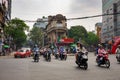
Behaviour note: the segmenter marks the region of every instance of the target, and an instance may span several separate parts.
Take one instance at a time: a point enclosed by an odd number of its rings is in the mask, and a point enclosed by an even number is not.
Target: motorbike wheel
[[[84,65],[84,69],[87,70],[88,66],[88,63],[85,63]]]
[[[110,61],[108,60],[105,61],[106,68],[109,68],[110,66]]]
[[[100,64],[98,59],[96,59],[96,62],[98,66],[102,65]]]
[[[39,59],[37,59],[37,62],[39,62]]]
[[[67,59],[67,55],[64,55],[64,59],[66,60]]]

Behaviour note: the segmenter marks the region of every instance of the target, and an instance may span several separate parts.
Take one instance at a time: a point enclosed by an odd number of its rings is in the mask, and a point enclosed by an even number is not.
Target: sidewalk
[[[0,59],[9,58],[13,57],[14,56],[14,52],[11,52],[10,55],[0,56]]]

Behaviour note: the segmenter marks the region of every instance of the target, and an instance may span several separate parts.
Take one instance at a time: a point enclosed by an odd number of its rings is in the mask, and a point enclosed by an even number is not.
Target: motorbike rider
[[[82,58],[82,55],[88,51],[84,48],[86,47],[82,47],[84,46],[79,42],[77,42],[77,46],[76,51],[78,53],[75,54],[76,62],[77,63],[78,58],[78,54],[80,54],[80,58]]]
[[[107,53],[103,46],[101,45],[99,45],[98,54],[106,54]]]
[[[106,50],[104,48],[100,43],[99,45],[98,54],[97,58],[99,61],[99,65],[100,63],[100,58],[105,54],[107,54]]]
[[[61,46],[59,50],[60,58],[63,59],[63,56],[66,51],[65,50],[64,46]]]
[[[38,56],[39,58],[39,48],[36,44],[33,49],[34,58]]]

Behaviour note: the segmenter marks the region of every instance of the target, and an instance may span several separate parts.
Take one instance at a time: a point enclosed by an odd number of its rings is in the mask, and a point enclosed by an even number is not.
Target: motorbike
[[[67,59],[67,55],[64,51],[64,53],[61,53],[60,56],[60,60],[66,60]]]
[[[120,54],[116,54],[116,58],[119,63],[120,63]]]
[[[49,62],[51,61],[51,56],[50,52],[47,51],[44,56],[45,60]]]
[[[56,60],[57,59],[59,58],[59,53],[55,53],[57,54],[54,54]]]
[[[34,58],[34,62],[39,62],[39,58],[40,60],[39,56],[39,52],[37,51],[34,52],[33,60]]]
[[[98,54],[96,60],[97,64],[99,65],[97,66],[105,65],[107,69],[108,68],[110,67],[110,63],[107,52],[106,54],[102,53],[103,54]]]
[[[83,52],[79,52],[78,55],[78,57],[76,63],[78,66],[79,67],[83,67],[86,71],[88,67],[88,62],[87,64],[88,58],[88,52],[82,53]]]

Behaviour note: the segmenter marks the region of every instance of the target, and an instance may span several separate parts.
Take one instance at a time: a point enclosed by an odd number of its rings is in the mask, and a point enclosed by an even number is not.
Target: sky
[[[62,14],[62,15],[67,17],[65,18],[76,18],[80,17],[91,16],[95,15],[102,14],[102,0],[12,0],[12,12],[11,14],[12,18],[16,18],[15,17],[19,18],[23,20],[32,20],[36,21],[38,17],[39,18],[43,18],[41,17],[44,16],[48,17],[50,15]],[[95,24],[98,22],[102,22],[102,18],[100,17],[96,17],[98,18],[93,18],[85,19],[75,20],[67,21],[67,28],[70,28],[70,26],[80,25],[84,26],[87,30],[88,31],[96,30],[95,29]],[[30,30],[31,29],[34,23],[35,22],[26,22],[27,25],[30,26]]]

